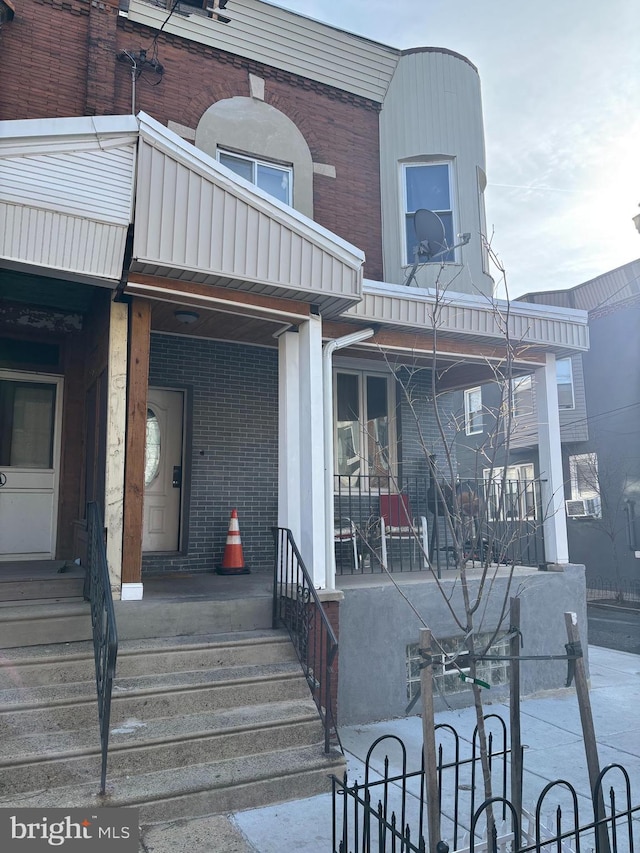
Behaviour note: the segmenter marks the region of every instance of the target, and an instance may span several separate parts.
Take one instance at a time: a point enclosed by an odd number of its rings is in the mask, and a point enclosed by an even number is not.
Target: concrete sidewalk
[[[332,809],[331,794],[228,815],[156,825],[144,828],[141,848],[149,853],[262,853],[281,853],[286,850],[302,853],[332,853]],[[574,785],[581,800],[587,803],[589,784],[575,689],[571,687],[523,700],[521,707],[522,741],[526,746],[524,756],[524,800],[531,808],[547,782],[562,778]],[[637,655],[589,646],[591,702],[601,768],[613,762],[621,763],[630,774],[633,805],[640,804],[640,659]],[[421,718],[410,718],[342,728],[341,737],[347,755],[349,781],[362,780],[366,753],[375,739],[385,734],[397,734],[406,744],[410,771],[419,765],[422,743]],[[438,713],[437,722],[451,724],[468,745],[475,725],[473,708]],[[501,715],[508,727],[509,713],[508,704],[487,705],[487,712]],[[381,755],[374,765],[381,770]],[[391,755],[392,770],[397,758]]]

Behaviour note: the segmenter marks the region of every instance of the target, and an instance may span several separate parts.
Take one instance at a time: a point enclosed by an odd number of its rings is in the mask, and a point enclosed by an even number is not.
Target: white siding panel
[[[332,245],[324,232],[315,239],[315,225],[294,211],[288,212],[232,179],[227,171],[210,161],[211,171],[197,171],[157,145],[153,146],[142,141],[140,145],[134,247],[134,257],[139,264],[166,268],[172,277],[182,270],[234,281],[261,282],[267,292],[277,293],[272,288],[298,289],[301,295],[311,299],[316,290],[324,295],[357,298],[360,291],[360,259],[342,260],[343,250],[339,245],[332,252]]]
[[[21,263],[118,281],[121,277],[127,228],[60,213],[0,202],[0,255],[5,259]]]
[[[255,0],[234,0],[229,12],[231,24],[222,26],[195,11],[191,16],[173,15],[165,24],[164,31],[192,41],[222,49],[236,55],[249,58],[378,102],[383,100],[399,56],[398,50],[340,30],[290,11]],[[158,30],[166,18],[166,10],[139,0],[129,0],[129,19]]]
[[[135,144],[129,143],[120,148],[110,148],[106,150],[73,151],[0,157],[0,200],[75,215],[127,226],[131,220],[135,155]]]

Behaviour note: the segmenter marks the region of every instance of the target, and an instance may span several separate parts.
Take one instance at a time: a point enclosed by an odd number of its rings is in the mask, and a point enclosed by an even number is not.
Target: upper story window
[[[412,264],[416,261],[414,251],[418,241],[415,233],[413,215],[417,209],[429,209],[439,216],[444,226],[446,245],[455,246],[452,177],[451,164],[444,162],[434,163],[412,163],[403,165],[404,212],[405,224],[405,264]],[[419,263],[455,262],[455,251],[451,250],[430,259],[425,255],[418,255]]]
[[[335,473],[340,476],[349,477],[364,476],[372,479],[368,481],[371,486],[388,487],[394,461],[392,383],[390,376],[353,370],[338,370],[334,375],[334,423]]]
[[[465,431],[467,435],[480,434],[483,430],[482,399],[481,386],[464,390]]]
[[[292,205],[293,169],[289,167],[230,152],[219,150],[218,155],[219,162],[246,180],[260,188],[285,204]]]
[[[589,516],[597,518],[601,518],[601,503],[597,453],[583,453],[569,456],[569,465],[572,502],[582,503],[581,507],[572,507],[572,516]]]
[[[532,375],[525,375],[527,376],[518,377],[512,380],[512,412],[516,418],[529,416],[533,415],[533,394]]]
[[[575,409],[575,404],[572,365],[571,358],[564,358],[556,360],[556,371],[557,383],[558,401],[559,409]]]

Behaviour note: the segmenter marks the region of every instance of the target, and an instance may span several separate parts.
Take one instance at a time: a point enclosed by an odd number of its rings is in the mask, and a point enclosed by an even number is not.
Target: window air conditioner
[[[584,500],[581,499],[565,500],[566,514],[568,518],[584,517],[588,515],[586,504]]]
[[[587,517],[600,517],[599,500],[597,497],[592,499],[574,499],[565,501],[566,509],[566,514],[568,518]]]

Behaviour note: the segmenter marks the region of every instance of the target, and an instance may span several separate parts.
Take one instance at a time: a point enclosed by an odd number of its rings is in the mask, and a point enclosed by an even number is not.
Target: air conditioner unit
[[[567,518],[590,517],[600,517],[600,505],[599,498],[594,498],[590,499],[574,499],[565,501],[566,511]]]
[[[565,500],[566,514],[568,518],[584,517],[588,515],[586,504],[584,500],[581,499]]]

